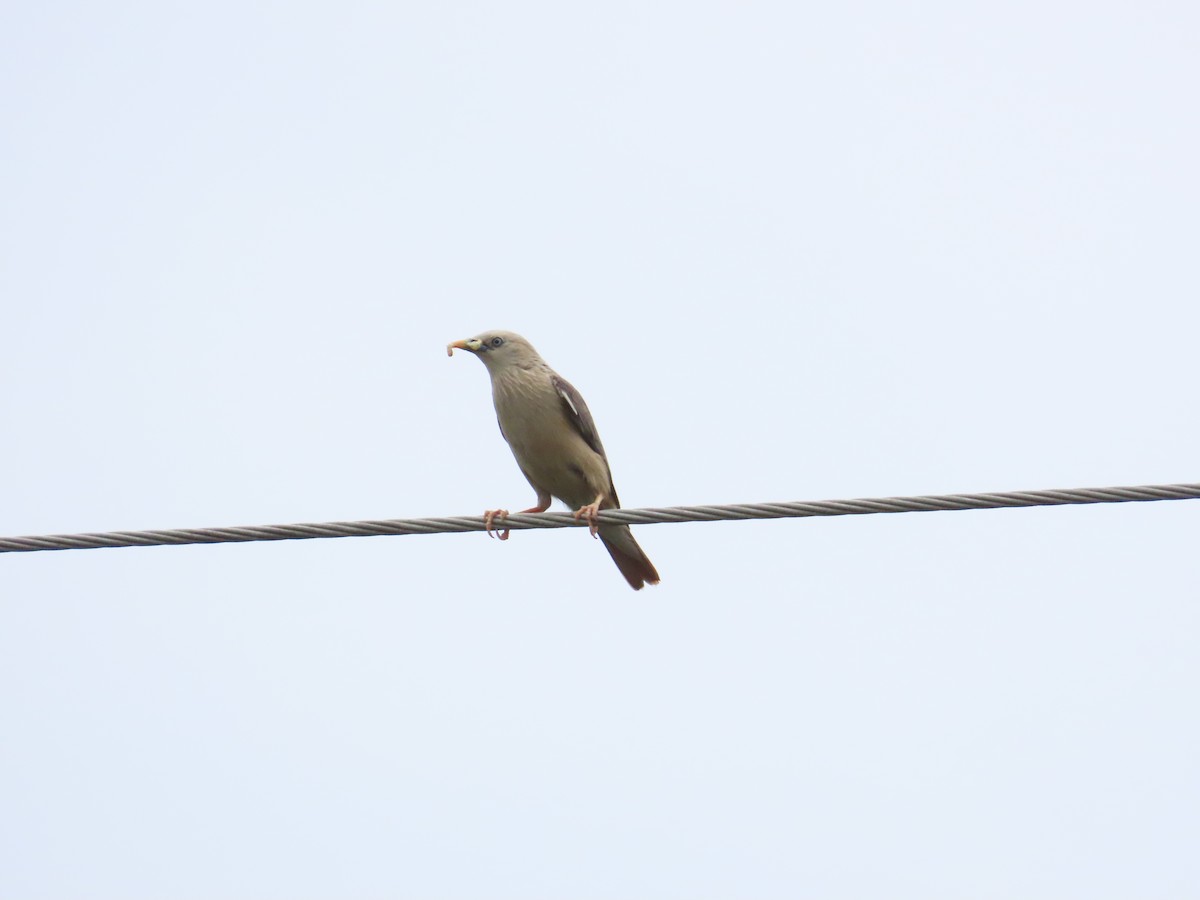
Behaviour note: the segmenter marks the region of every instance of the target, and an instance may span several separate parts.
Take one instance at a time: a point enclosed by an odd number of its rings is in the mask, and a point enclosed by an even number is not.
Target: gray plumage
[[[588,520],[632,588],[659,583],[659,575],[626,526],[598,525],[593,519],[597,510],[620,508],[604,448],[582,395],[569,383],[552,370],[523,336],[504,331],[490,331],[469,339],[454,342],[447,347],[450,354],[457,348],[471,352],[484,363],[491,377],[494,403],[501,432],[508,443],[523,474],[537,493],[538,505],[525,512],[544,511],[554,496]],[[488,511],[489,519],[504,511]]]

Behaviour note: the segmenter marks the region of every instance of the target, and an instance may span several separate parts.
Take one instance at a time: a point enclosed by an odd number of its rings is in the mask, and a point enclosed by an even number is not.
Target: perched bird
[[[628,583],[636,590],[660,580],[656,569],[633,537],[629,526],[598,524],[597,515],[600,510],[620,508],[606,456],[588,407],[576,389],[550,368],[526,339],[510,331],[492,331],[447,345],[447,353],[452,356],[455,349],[469,351],[484,363],[491,377],[493,398],[501,433],[507,441],[522,472],[537,493],[537,505],[521,512],[544,512],[554,496],[562,501],[588,522],[592,535],[599,537]],[[484,513],[490,535],[496,519],[508,516],[508,510],[489,510]],[[499,535],[502,540],[509,536],[506,530]]]

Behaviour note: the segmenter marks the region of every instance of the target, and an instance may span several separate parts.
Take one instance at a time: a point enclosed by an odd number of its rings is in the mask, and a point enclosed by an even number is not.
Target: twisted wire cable
[[[610,510],[601,512],[598,521],[603,524],[645,524],[724,521],[915,512],[1200,499],[1200,483],[875,498]],[[0,538],[0,552],[10,552],[311,539],[485,531],[483,516],[462,516],[257,526],[108,532]],[[513,515],[502,520],[502,528],[517,530],[586,526],[569,511]]]

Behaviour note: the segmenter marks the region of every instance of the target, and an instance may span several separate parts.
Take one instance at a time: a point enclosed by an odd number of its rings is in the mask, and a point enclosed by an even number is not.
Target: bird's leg
[[[497,518],[503,519],[509,515],[508,509],[494,509],[484,511],[484,518],[485,530],[490,539],[498,536],[502,540],[507,540],[510,531],[506,530],[497,534],[494,530],[494,523]]]
[[[574,518],[577,519],[583,518],[588,524],[590,533],[595,539],[597,535],[599,525],[597,519],[600,505],[604,498],[604,494],[600,493],[592,503],[584,506],[574,512]]]
[[[502,541],[510,538],[510,529],[505,529],[500,532],[494,532],[494,521],[498,518],[503,519],[509,515],[509,511],[501,509],[499,510],[489,510],[484,512],[485,524],[485,529],[490,537],[497,537]],[[540,513],[546,511],[551,503],[551,495],[539,493],[536,506],[521,511],[517,514],[532,513]]]

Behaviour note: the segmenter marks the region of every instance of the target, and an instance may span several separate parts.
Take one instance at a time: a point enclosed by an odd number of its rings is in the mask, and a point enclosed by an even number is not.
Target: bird
[[[607,457],[590,412],[581,394],[546,363],[525,337],[498,329],[448,344],[448,356],[457,348],[473,354],[488,368],[499,427],[526,479],[536,492],[537,503],[522,513],[545,512],[554,496],[575,511],[575,517],[587,522],[592,536],[600,539],[623,576],[635,591],[660,581],[657,570],[633,536],[629,526],[598,523],[598,511],[620,508]],[[487,534],[507,540],[508,530],[494,534],[495,523],[509,514],[505,509],[484,511]]]

